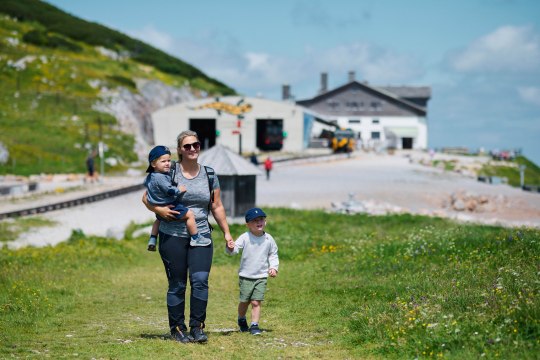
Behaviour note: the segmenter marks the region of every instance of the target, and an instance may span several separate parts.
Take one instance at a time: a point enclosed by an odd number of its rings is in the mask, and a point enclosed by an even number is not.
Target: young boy
[[[246,224],[249,230],[243,234],[235,241],[231,241],[227,243],[226,252],[230,255],[237,254],[242,248],[242,254],[239,272],[239,276],[240,298],[238,308],[238,323],[241,332],[245,332],[249,331],[252,335],[260,335],[261,331],[258,326],[260,317],[262,303],[266,289],[268,275],[274,277],[277,275],[279,263],[278,254],[278,248],[275,241],[272,236],[264,231],[266,226],[266,214],[259,208],[252,208],[246,212],[245,217]],[[249,328],[246,318],[247,310],[250,303],[252,308],[251,317],[251,325]]]
[[[147,190],[147,199],[150,204],[157,205],[166,205],[171,204],[175,205],[174,210],[179,212],[176,219],[186,221],[186,226],[191,237],[190,246],[205,246],[210,244],[211,240],[199,235],[193,212],[179,202],[186,191],[185,187],[181,185],[180,189],[172,185],[170,174],[171,156],[170,150],[166,147],[160,145],[155,147],[150,151],[148,159],[149,165],[146,172],[149,173],[146,178],[144,184]],[[156,215],[156,220],[153,225],[147,249],[149,251],[156,251],[156,242],[161,218]]]

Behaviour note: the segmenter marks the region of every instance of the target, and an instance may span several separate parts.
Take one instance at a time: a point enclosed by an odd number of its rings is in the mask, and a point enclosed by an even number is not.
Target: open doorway
[[[198,136],[201,143],[201,149],[205,150],[210,148],[214,146],[216,142],[216,119],[189,119],[189,129],[196,132]]]
[[[413,147],[413,138],[409,137],[403,137],[402,140],[402,149],[412,149]]]
[[[263,151],[276,150],[281,150],[283,146],[283,120],[279,119],[257,119],[256,124],[256,131],[257,135],[256,144],[257,148]]]

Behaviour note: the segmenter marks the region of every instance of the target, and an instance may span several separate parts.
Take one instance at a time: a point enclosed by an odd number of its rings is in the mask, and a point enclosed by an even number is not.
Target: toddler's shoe
[[[258,325],[254,324],[249,328],[250,333],[253,335],[260,335],[262,332],[259,327]]]
[[[246,318],[241,318],[243,319],[238,319],[238,323],[241,332],[245,332],[249,331],[249,327]]]
[[[196,247],[199,246],[207,246],[211,244],[211,238],[208,238],[201,235],[198,235],[200,236],[196,239],[193,239],[193,237],[190,241],[190,246]]]
[[[151,237],[148,242],[147,250],[150,251],[156,251],[156,239],[155,237]]]

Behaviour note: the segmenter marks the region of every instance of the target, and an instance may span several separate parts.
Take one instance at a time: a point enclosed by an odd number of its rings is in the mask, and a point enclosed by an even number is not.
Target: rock
[[[466,208],[466,204],[461,199],[457,199],[453,204],[453,209],[457,211],[464,211]]]

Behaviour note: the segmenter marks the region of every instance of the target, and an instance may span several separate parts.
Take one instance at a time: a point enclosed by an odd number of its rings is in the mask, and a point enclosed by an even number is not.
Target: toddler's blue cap
[[[251,221],[256,218],[261,217],[265,217],[267,216],[263,210],[259,208],[253,208],[249,210],[248,210],[245,215],[245,219],[246,223]]]
[[[149,165],[146,171],[148,173],[150,173],[154,171],[153,167],[151,165],[152,162],[162,156],[167,154],[171,155],[170,149],[165,146],[159,145],[155,147],[150,151],[148,158]]]

